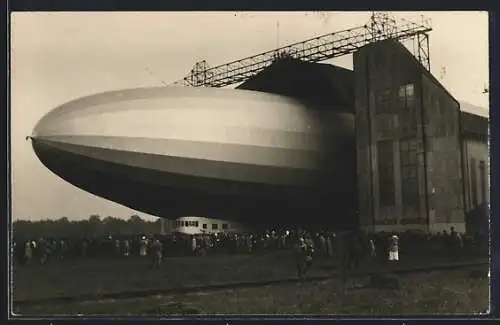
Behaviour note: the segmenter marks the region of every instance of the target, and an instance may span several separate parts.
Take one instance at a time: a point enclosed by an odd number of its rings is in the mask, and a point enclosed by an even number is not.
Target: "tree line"
[[[15,238],[36,239],[43,237],[49,238],[50,237],[73,238],[114,235],[118,234],[125,235],[148,233],[156,234],[160,232],[160,219],[153,221],[146,221],[135,214],[126,220],[117,218],[110,216],[102,218],[98,215],[92,215],[87,219],[70,221],[66,216],[58,219],[51,219],[35,221],[23,220],[17,220],[13,222],[13,234]]]

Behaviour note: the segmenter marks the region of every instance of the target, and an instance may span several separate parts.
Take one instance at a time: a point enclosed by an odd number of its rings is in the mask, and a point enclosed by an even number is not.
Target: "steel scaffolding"
[[[390,39],[397,40],[414,40],[413,54],[426,69],[430,71],[429,48],[429,41],[428,34],[432,29],[430,20],[423,18],[420,23],[403,20],[398,22],[386,13],[373,13],[368,24],[349,29],[320,36],[286,46],[225,64],[210,68],[205,60],[197,63],[192,70],[190,74],[181,80],[174,83],[173,85],[222,87],[244,81],[258,73],[271,64],[278,58],[287,56],[307,62],[318,62],[353,53],[363,46],[376,42]]]

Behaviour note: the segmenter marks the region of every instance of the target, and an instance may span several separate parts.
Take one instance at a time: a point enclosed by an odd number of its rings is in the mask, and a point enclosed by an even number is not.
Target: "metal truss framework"
[[[425,69],[430,70],[429,48],[429,39],[428,34],[432,29],[430,20],[422,18],[421,23],[402,20],[398,22],[385,13],[373,13],[368,23],[361,26],[320,36],[273,50],[218,66],[210,68],[205,60],[197,63],[192,70],[190,74],[181,80],[174,83],[173,85],[222,87],[244,81],[258,73],[281,57],[286,56],[308,62],[318,62],[353,53],[363,46],[380,41],[392,39],[400,41],[405,40],[413,40],[413,54],[419,61]]]

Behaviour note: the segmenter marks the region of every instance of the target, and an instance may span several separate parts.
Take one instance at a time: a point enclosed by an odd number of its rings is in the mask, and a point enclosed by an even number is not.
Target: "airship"
[[[340,226],[352,222],[356,203],[354,120],[353,114],[285,96],[258,91],[235,89],[173,86],[119,90],[83,97],[64,104],[49,112],[35,126],[31,137],[33,150],[44,166],[64,180],[85,191],[136,210],[164,218],[175,218],[189,215],[210,217],[266,225],[293,225]]]

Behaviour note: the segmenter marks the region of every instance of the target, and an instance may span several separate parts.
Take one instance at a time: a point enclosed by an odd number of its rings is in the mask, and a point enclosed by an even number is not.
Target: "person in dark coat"
[[[296,265],[297,269],[298,277],[301,278],[306,274],[308,270],[311,266],[313,261],[314,245],[312,239],[301,236],[298,241],[296,249]]]
[[[163,248],[161,242],[157,239],[155,239],[152,244],[151,246],[152,258],[152,262],[150,268],[151,269],[156,268],[160,268],[162,262],[163,256]]]
[[[364,249],[363,241],[362,236],[360,232],[356,230],[351,230],[344,235],[343,256],[342,268],[345,273],[349,271],[354,271],[358,270]]]

